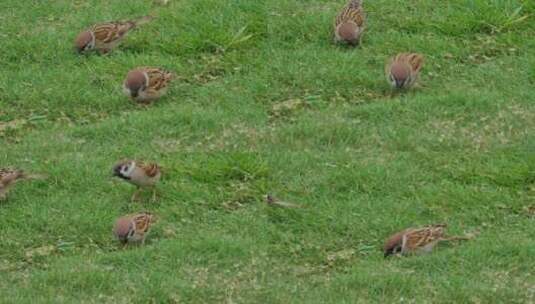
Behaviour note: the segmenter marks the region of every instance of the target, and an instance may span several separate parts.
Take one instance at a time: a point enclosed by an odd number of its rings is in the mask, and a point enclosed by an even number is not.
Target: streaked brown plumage
[[[134,193],[131,200],[136,200],[138,194],[142,188],[152,188],[153,200],[154,202],[156,199],[156,191],[155,186],[161,177],[161,167],[155,163],[145,163],[133,160],[124,160],[117,163],[113,168],[113,175],[118,177],[134,185],[138,188]]]
[[[335,19],[334,28],[334,34],[336,42],[343,42],[351,45],[355,45],[360,44],[363,32],[365,28],[365,16],[364,11],[362,7],[362,0],[350,0],[349,2],[343,9]]]
[[[419,74],[424,62],[424,57],[422,54],[414,53],[400,53],[393,57],[386,63],[385,68],[385,74],[390,85],[394,88],[400,89],[409,88],[414,85],[414,84],[418,78]]]
[[[21,170],[9,168],[0,168],[0,201],[7,199],[7,194],[12,187],[19,181],[27,179],[42,178],[42,176],[33,174],[28,174]]]
[[[114,230],[114,234],[119,241],[124,244],[131,243],[139,243],[144,244],[147,235],[149,231],[151,224],[155,223],[155,218],[152,214],[144,212],[138,214],[128,215],[118,218],[115,223]]]
[[[470,239],[467,237],[445,237],[444,231],[447,226],[446,224],[436,224],[430,226],[419,228],[408,228],[393,235],[385,241],[384,250],[384,256],[394,255],[399,254],[403,255],[423,253],[430,253],[436,245],[441,241],[464,240]]]
[[[169,84],[174,77],[172,73],[162,69],[154,67],[140,67],[130,71],[127,75],[123,84],[123,90],[125,94],[137,102],[148,103],[163,96],[167,91]]]
[[[147,23],[154,18],[151,16],[145,16],[135,20],[123,21],[115,21],[104,23],[94,25],[89,29],[80,33],[75,40],[75,48],[80,53],[96,50],[101,53],[104,54],[109,52],[119,44],[122,40],[130,31],[138,26]]]

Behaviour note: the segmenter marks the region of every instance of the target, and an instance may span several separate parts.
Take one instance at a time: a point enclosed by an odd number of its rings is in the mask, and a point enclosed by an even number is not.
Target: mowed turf
[[[26,1],[4,0],[0,4],[1,41],[0,66],[0,167],[11,166],[48,175],[48,179],[20,183],[0,206],[0,303],[164,303],[168,302],[219,303],[531,303],[535,301],[535,21],[535,3],[528,0],[364,1],[369,23],[361,47],[354,49],[332,44],[331,22],[345,1],[173,0],[164,8],[147,1]],[[450,235],[477,234],[475,240],[442,245],[431,255],[384,259],[381,249],[384,239],[396,230],[434,223],[447,223]],[[97,22],[138,17],[153,12],[158,18],[134,32],[110,56],[78,56],[72,43],[78,32]],[[122,79],[131,68],[147,65],[165,67],[179,75],[168,95],[150,107],[134,105],[121,92]],[[150,203],[148,192],[139,204],[128,201],[135,188],[111,177],[111,167],[120,158],[136,158],[160,162],[164,171],[158,203]],[[402,50],[421,52],[426,58],[418,89],[392,96],[382,69],[387,58]],[[121,249],[110,232],[116,217],[136,211],[151,211],[159,217],[144,247]],[[262,196],[269,192],[285,200],[306,206],[301,209],[274,209],[264,204]]]

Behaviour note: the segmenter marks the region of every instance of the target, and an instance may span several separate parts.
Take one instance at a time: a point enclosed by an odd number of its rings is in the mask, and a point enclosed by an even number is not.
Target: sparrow
[[[128,215],[121,217],[116,220],[113,232],[115,236],[123,245],[127,245],[129,243],[139,243],[144,244],[147,235],[149,231],[151,224],[155,223],[155,218],[152,214],[144,212],[138,214]]]
[[[19,181],[30,179],[34,179],[43,178],[41,175],[29,174],[21,170],[8,168],[0,168],[0,201],[5,200],[7,196],[8,191]]]
[[[385,66],[385,74],[389,83],[390,83],[393,88],[399,89],[410,88],[416,81],[418,77],[424,61],[424,56],[420,54],[416,53],[400,53],[390,59]]]
[[[145,16],[134,20],[124,21],[115,21],[93,25],[91,28],[80,33],[75,40],[75,48],[78,53],[83,53],[95,50],[102,54],[108,53],[117,46],[130,31],[140,25],[147,23],[154,18],[151,16]]]
[[[162,96],[166,93],[169,83],[174,77],[172,73],[159,68],[151,67],[140,67],[129,71],[123,84],[123,90],[125,94],[137,102],[148,103]]]
[[[391,255],[395,255],[399,254],[404,255],[423,253],[430,253],[436,245],[441,241],[465,240],[472,239],[469,237],[446,237],[444,231],[447,226],[446,224],[435,224],[421,228],[408,228],[393,235],[384,243],[384,256],[385,258]]]
[[[362,0],[350,0],[336,18],[334,24],[334,30],[335,42],[343,42],[353,46],[359,44],[360,44],[362,34],[364,30],[365,26],[365,15],[362,6]]]
[[[301,207],[303,206],[281,201],[277,199],[273,196],[271,194],[267,194],[265,197],[266,202],[269,206],[287,208],[303,208]]]
[[[136,200],[139,193],[143,188],[152,188],[152,201],[156,201],[156,191],[155,186],[161,177],[161,170],[160,166],[154,163],[148,163],[146,164],[142,162],[133,160],[124,160],[117,163],[113,168],[113,175],[122,179],[136,186],[137,189],[131,197],[131,201]]]

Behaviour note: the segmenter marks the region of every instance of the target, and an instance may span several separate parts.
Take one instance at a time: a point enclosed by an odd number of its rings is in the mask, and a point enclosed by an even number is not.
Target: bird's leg
[[[103,48],[98,52],[102,55],[108,55],[110,53],[111,49],[107,48]]]
[[[132,203],[133,201],[137,201],[137,197],[141,189],[140,190],[139,186],[133,194],[131,198]]]
[[[156,202],[156,197],[157,195],[156,190],[156,186],[153,186],[152,189],[152,201],[153,203]]]
[[[146,99],[144,100],[138,101],[138,104],[144,107],[147,107],[151,105],[152,104],[152,100],[148,99]]]

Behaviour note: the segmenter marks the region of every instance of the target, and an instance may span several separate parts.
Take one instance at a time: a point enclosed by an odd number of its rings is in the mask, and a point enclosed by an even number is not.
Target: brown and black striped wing
[[[423,65],[424,59],[423,55],[416,53],[412,53],[407,55],[407,60],[412,69],[414,73],[419,73]]]
[[[160,168],[157,164],[153,163],[146,164],[139,162],[138,161],[138,166],[143,169],[143,170],[147,176],[151,177],[155,177],[159,172],[160,174]]]
[[[135,23],[130,21],[124,22],[116,21],[118,22],[112,22],[95,25],[92,30],[96,40],[102,43],[108,44],[123,38],[131,29],[135,27]]]
[[[150,229],[151,221],[151,215],[149,214],[143,213],[134,216],[133,219],[135,233],[142,234],[146,233]]]
[[[406,233],[405,236],[405,242],[404,246],[406,250],[410,251],[414,251],[418,249],[422,248],[429,244],[441,239],[443,236],[443,228],[441,227],[430,226],[425,228],[415,229]]]
[[[158,68],[144,68],[144,69],[147,74],[149,78],[149,84],[148,88],[157,91],[159,91],[167,87],[172,78],[172,73],[169,72]]]
[[[348,22],[354,22],[357,26],[362,27],[364,24],[365,18],[361,3],[361,1],[357,0],[352,0],[346,5],[342,11],[335,20],[335,27],[343,23]]]
[[[395,56],[394,61],[407,63],[411,68],[413,72],[418,73],[423,65],[424,59],[423,55],[416,53],[400,53]]]

